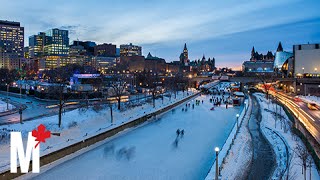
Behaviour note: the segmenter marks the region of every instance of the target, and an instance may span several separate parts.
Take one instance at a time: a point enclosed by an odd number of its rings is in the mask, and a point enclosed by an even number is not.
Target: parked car
[[[307,105],[310,110],[318,110],[318,108],[316,104],[314,103],[308,103]]]

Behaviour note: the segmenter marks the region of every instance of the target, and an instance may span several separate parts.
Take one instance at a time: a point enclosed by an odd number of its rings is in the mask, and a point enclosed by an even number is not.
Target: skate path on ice
[[[157,117],[161,120],[152,122],[135,129],[120,134],[105,143],[74,158],[58,165],[48,170],[33,179],[36,179],[95,179],[186,179],[204,179],[213,163],[214,157],[214,146],[222,147],[235,122],[235,116],[239,111],[241,107],[230,107],[226,110],[224,106],[216,107],[214,111],[209,110],[212,105],[209,102],[210,96],[201,96],[196,99],[204,100],[204,104],[201,103],[192,110],[192,100],[187,112],[182,112],[182,108],[185,108],[185,103],[175,108],[175,112],[169,111]],[[123,147],[130,148],[134,148],[132,155],[129,160],[124,156],[118,159],[117,152]],[[186,130],[183,138],[179,138],[178,148],[173,145],[176,138],[176,131],[178,128]],[[113,145],[114,153],[110,150]]]

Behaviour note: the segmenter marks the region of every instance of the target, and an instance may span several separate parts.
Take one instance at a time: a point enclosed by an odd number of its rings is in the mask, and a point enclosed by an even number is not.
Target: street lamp
[[[246,104],[247,104],[246,100],[244,103],[245,107],[245,110],[247,110]]]
[[[215,180],[218,180],[219,172],[218,157],[219,151],[220,151],[219,147],[215,147],[216,157],[216,169],[215,176]]]
[[[239,127],[238,120],[240,115],[238,114],[236,114],[237,120],[237,132]]]
[[[23,124],[22,113],[23,110],[21,105],[19,108],[20,122],[22,124]]]

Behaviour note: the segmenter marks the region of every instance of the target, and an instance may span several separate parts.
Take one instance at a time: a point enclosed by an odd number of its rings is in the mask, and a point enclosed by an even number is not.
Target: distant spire
[[[256,54],[255,50],[254,45],[251,52],[251,57],[250,59],[252,62],[255,58],[255,52]]]
[[[277,49],[277,52],[282,52],[283,50],[283,48],[281,43],[280,41]]]
[[[203,53],[202,61],[205,61],[205,55]]]
[[[149,52],[147,56],[147,58],[152,58],[153,57],[150,52]]]
[[[184,49],[185,50],[187,50],[187,47],[185,42]]]

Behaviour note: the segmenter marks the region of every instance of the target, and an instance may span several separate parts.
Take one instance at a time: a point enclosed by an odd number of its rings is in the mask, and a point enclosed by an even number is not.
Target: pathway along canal
[[[251,167],[249,174],[248,179],[252,180],[255,179],[265,180],[270,179],[273,173],[276,162],[274,154],[271,146],[267,140],[263,135],[261,132],[260,126],[261,118],[261,110],[259,104],[254,96],[251,96],[253,104],[252,109],[252,113],[251,117],[249,121],[249,129],[252,136],[253,150],[253,157]]]

